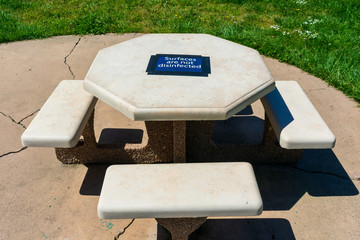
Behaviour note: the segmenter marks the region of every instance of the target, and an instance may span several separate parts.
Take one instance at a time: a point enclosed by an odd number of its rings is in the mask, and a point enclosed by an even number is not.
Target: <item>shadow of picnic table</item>
[[[267,218],[263,219],[209,219],[195,231],[190,235],[189,240],[220,240],[248,239],[267,240],[272,239],[295,240],[295,237],[289,221],[285,219],[278,219]],[[158,223],[157,240],[171,240],[171,234]]]

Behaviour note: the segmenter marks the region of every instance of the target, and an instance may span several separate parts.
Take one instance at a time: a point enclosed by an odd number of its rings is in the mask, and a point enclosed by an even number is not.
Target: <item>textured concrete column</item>
[[[154,158],[158,159],[158,162],[171,162],[173,161],[172,157],[173,153],[173,127],[171,121],[145,121],[145,124],[148,136],[148,143],[142,153],[145,158]],[[144,152],[146,149],[147,153],[145,155]]]
[[[184,121],[174,121],[173,124],[173,159],[175,163],[185,163],[186,161],[186,122]]]
[[[186,128],[186,135],[187,151],[188,161],[209,161],[214,154],[214,150],[215,145],[211,141],[211,137],[214,125],[214,121],[188,121]],[[215,161],[219,161],[222,159],[218,159]]]
[[[172,236],[172,240],[188,240],[190,234],[200,227],[206,220],[206,217],[201,217],[199,218],[156,218],[156,221],[170,232]]]

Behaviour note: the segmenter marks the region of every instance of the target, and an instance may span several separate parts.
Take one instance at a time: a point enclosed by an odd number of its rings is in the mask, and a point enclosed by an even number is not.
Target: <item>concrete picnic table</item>
[[[65,163],[111,162],[110,156],[118,161],[129,160],[136,163],[173,162],[177,163],[223,161],[263,161],[262,157],[268,155],[272,161],[279,159],[286,163],[289,153],[298,156],[304,148],[332,148],[335,143],[335,138],[302,90],[296,82],[277,82],[275,92],[275,83],[260,55],[257,51],[235,43],[209,35],[199,34],[149,34],[100,50],[83,81],[65,80],[61,82],[22,136],[23,146],[36,146],[55,147],[58,159]],[[238,163],[234,165],[227,163],[188,163],[176,164],[113,166],[107,170],[97,210],[100,217],[111,218],[155,217],[159,223],[169,230],[176,240],[188,239],[188,235],[205,221],[207,216],[258,215],[262,213],[262,201],[252,167],[247,163]],[[145,122],[149,142],[142,149],[105,148],[96,142],[93,125],[94,119],[94,108],[97,98],[116,109],[132,120]],[[256,147],[233,145],[229,147],[211,145],[211,136],[215,120],[226,120],[260,98],[266,112],[263,143]],[[193,178],[206,174],[196,181],[204,194],[194,190]],[[143,187],[148,178],[153,180],[154,191]],[[124,192],[134,192],[129,198],[121,198]],[[240,184],[234,193],[232,186],[236,180]],[[277,159],[273,158],[281,147],[288,148],[279,152]],[[220,175],[223,180],[213,183]],[[250,181],[239,181],[240,176]],[[124,171],[132,177],[125,177]],[[77,142],[82,133],[83,139]],[[147,190],[149,201],[145,196]],[[279,139],[278,147],[275,138]]]
[[[135,121],[145,121],[149,139],[147,147],[162,155],[166,161],[186,162],[186,141],[195,141],[203,136],[208,139],[211,135],[214,120],[225,120],[275,89],[275,83],[260,55],[256,50],[216,37],[204,34],[149,34],[117,44],[99,51],[84,80],[84,89],[88,92],[119,111],[126,116]],[[170,153],[164,155],[161,151]]]
[[[333,148],[337,140],[296,81],[274,81],[260,55],[256,50],[213,36],[202,34],[149,34],[100,50],[92,64],[84,80],[63,80],[54,91],[22,136],[23,146],[44,147],[54,147],[58,159],[64,163],[146,163],[169,162],[209,162],[230,161],[296,163],[302,156],[303,149]],[[114,145],[97,142],[94,131],[94,108],[97,98],[116,109],[131,120],[144,121],[148,138],[141,143],[128,147],[125,143]],[[213,132],[216,136],[215,121],[231,118],[239,112],[260,98],[265,111],[265,120],[260,130],[264,129],[261,144],[252,144],[247,140],[245,144],[231,143],[224,143],[213,141]],[[242,128],[251,128],[247,122]],[[257,118],[250,118],[252,124]],[[239,134],[229,126],[229,130]]]

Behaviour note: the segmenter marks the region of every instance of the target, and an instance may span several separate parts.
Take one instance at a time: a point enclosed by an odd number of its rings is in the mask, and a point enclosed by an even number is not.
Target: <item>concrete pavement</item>
[[[152,219],[105,220],[98,218],[96,211],[97,203],[106,166],[100,165],[64,165],[57,161],[53,148],[23,148],[20,141],[21,135],[58,83],[64,79],[83,79],[98,50],[140,35],[139,34],[109,35],[97,36],[63,36],[40,40],[18,42],[0,45],[0,207],[0,239],[112,239],[119,234],[119,239],[169,239],[169,235]],[[260,217],[210,219],[197,231],[192,234],[191,239],[360,239],[360,199],[359,195],[360,179],[360,109],[357,104],[321,80],[295,67],[264,57],[265,62],[269,68],[275,80],[297,80],[337,138],[336,148],[329,150],[306,150],[303,157],[296,166],[287,166],[271,164],[258,164],[254,166],[264,205],[264,212]],[[103,137],[103,141],[112,141],[111,137],[103,136],[103,129],[126,128],[145,130],[143,122],[133,122],[112,108],[99,101],[96,107],[95,120],[95,131],[98,139]],[[264,114],[260,104],[257,102],[252,105],[253,115],[259,119],[264,119]]]

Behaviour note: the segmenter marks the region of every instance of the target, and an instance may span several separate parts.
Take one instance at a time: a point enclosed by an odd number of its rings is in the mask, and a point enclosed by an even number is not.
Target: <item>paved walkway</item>
[[[0,44],[0,197],[0,239],[112,239],[120,234],[119,239],[169,239],[167,233],[161,228],[157,229],[156,221],[152,219],[107,220],[99,219],[96,210],[100,188],[106,166],[63,165],[57,160],[53,149],[43,148],[21,148],[20,136],[56,86],[62,79],[83,79],[98,50],[122,41],[138,36],[138,33],[124,35],[80,36],[66,36],[40,40]],[[210,219],[189,239],[328,239],[360,239],[360,199],[359,195],[360,179],[360,108],[340,92],[328,86],[323,81],[296,68],[269,58],[264,58],[275,80],[297,80],[337,138],[337,146],[332,150],[308,150],[296,166],[288,166],[261,164],[254,166],[264,203],[264,213],[259,217],[231,219]],[[103,143],[112,139],[101,131],[105,128],[121,128],[144,129],[143,122],[131,122],[119,113],[99,101],[96,108],[95,129],[98,139],[101,135]],[[257,102],[252,105],[254,118],[263,119],[263,111]]]

